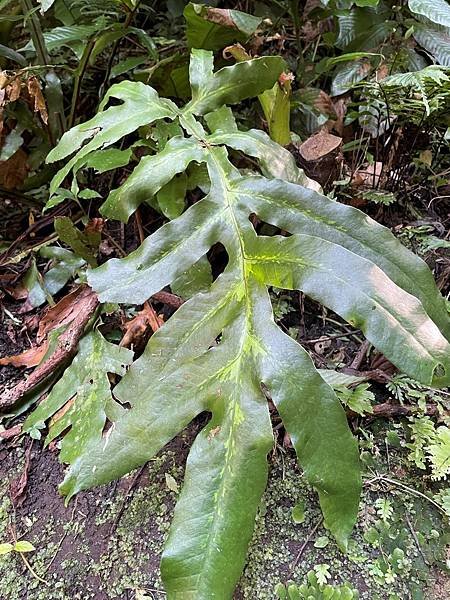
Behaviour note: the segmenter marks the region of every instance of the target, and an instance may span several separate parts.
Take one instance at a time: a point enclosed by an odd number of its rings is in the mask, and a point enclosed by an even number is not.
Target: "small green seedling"
[[[30,542],[23,540],[17,541],[13,544],[11,543],[4,543],[0,544],[0,555],[4,555],[15,552],[19,553],[23,553],[35,551],[35,548]]]

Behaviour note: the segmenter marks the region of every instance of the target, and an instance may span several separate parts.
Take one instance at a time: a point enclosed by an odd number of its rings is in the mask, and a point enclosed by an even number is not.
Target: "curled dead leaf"
[[[158,316],[152,306],[147,301],[144,305],[142,310],[134,317],[124,325],[125,333],[120,343],[120,346],[127,347],[131,346],[131,344],[135,345],[141,341],[149,328],[154,332],[161,327],[164,322],[162,318]]]
[[[34,103],[34,112],[38,112],[40,115],[42,120],[46,125],[48,122],[48,114],[46,104],[39,80],[34,76],[28,77],[27,86],[29,95],[33,99]]]

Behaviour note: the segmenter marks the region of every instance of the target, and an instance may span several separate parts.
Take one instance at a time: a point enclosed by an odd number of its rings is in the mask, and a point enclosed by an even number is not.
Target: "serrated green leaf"
[[[334,388],[338,396],[345,406],[354,412],[361,415],[369,414],[373,413],[372,403],[375,399],[374,394],[368,389],[370,384],[361,384],[352,390],[342,386]]]
[[[78,354],[48,396],[26,420],[23,427],[23,431],[31,431],[62,409],[69,401],[73,402],[58,419],[51,423],[46,440],[47,445],[69,427],[70,429],[63,439],[61,446],[61,458],[64,462],[73,463],[83,455],[91,444],[102,439],[102,434],[107,420],[117,420],[124,410],[111,396],[108,373],[124,375],[127,365],[131,364],[133,353],[129,350],[107,342],[98,331],[94,330],[80,340]]]
[[[207,50],[217,50],[235,42],[244,42],[253,34],[260,24],[262,19],[237,10],[221,9],[206,6],[201,4],[189,3],[184,10],[184,16],[187,24],[186,33],[189,48],[199,48]]]
[[[450,28],[450,6],[446,0],[408,0],[408,6],[412,13],[425,17],[425,18],[434,23]]]
[[[278,583],[275,587],[275,595],[276,593],[278,599],[281,600],[286,600],[287,596],[287,592],[286,588],[282,583]]]
[[[427,449],[432,468],[432,477],[435,479],[441,479],[446,477],[450,472],[450,428],[441,425],[436,431],[436,436],[434,440]]]

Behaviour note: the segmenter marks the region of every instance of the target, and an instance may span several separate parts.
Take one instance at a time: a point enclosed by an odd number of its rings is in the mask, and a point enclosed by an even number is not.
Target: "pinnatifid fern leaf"
[[[443,300],[425,263],[402,246],[389,231],[355,208],[339,204],[315,191],[288,152],[259,131],[239,131],[226,104],[234,103],[272,87],[283,68],[280,59],[268,57],[240,63],[213,73],[212,53],[193,50],[190,65],[192,99],[182,110],[144,84],[123,82],[112,87],[97,116],[67,132],[50,156],[53,161],[78,151],[52,182],[55,191],[69,172],[90,153],[114,143],[138,127],[166,117],[180,122],[183,133],[169,141],[161,153],[144,158],[126,182],[109,196],[102,209],[105,216],[126,220],[141,202],[149,201],[176,173],[181,173],[192,161],[206,164],[210,183],[209,194],[151,235],[137,250],[124,259],[114,259],[89,272],[88,280],[103,302],[141,303],[185,273],[219,241],[227,248],[228,264],[207,291],[192,296],[151,338],[143,355],[135,361],[113,392],[116,399],[132,406],[116,416],[103,438],[93,438],[71,465],[60,491],[67,496],[120,477],[147,461],[204,410],[213,416],[194,442],[187,461],[185,479],[162,560],[162,573],[168,599],[229,599],[242,570],[257,510],[267,479],[267,455],[274,443],[267,401],[271,397],[291,438],[306,477],[318,492],[326,526],[343,547],[356,520],[361,484],[357,447],[336,394],[315,368],[307,352],[274,324],[268,286],[302,291],[335,311],[363,333],[384,355],[406,373],[428,384],[447,385],[450,379],[450,324]],[[256,158],[262,174],[244,175],[230,161],[228,147]],[[251,214],[291,235],[258,236],[249,218]],[[123,104],[105,108],[110,97],[121,99]]]

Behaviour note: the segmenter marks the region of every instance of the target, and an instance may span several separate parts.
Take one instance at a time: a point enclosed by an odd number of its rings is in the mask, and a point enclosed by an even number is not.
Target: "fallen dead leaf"
[[[10,486],[10,494],[11,500],[14,506],[18,507],[22,504],[26,497],[26,487],[28,480],[28,476],[31,460],[31,453],[33,442],[32,438],[25,452],[25,462],[22,473],[16,478],[11,481]]]
[[[29,168],[27,162],[27,155],[23,149],[19,148],[9,159],[0,163],[0,185],[7,190],[13,190],[19,188],[26,179]]]
[[[229,9],[207,8],[206,15],[206,20],[222,26],[231,28],[238,29],[238,28],[232,17]]]
[[[383,167],[383,163],[378,161],[374,163],[366,166],[359,170],[354,173],[352,180],[352,187],[359,187],[364,185],[373,188],[377,188],[379,185]]]
[[[0,366],[10,365],[16,367],[30,367],[37,366],[41,362],[47,351],[49,344],[46,339],[40,346],[33,346],[20,354],[0,358]]]
[[[120,343],[121,346],[127,347],[138,344],[144,336],[150,327],[154,333],[164,322],[162,318],[158,316],[152,306],[147,301],[144,305],[142,310],[134,317],[124,325],[125,333]]]
[[[45,99],[39,81],[35,76],[28,77],[27,86],[29,95],[33,99],[34,103],[34,112],[38,112],[40,115],[42,120],[46,125],[48,122],[48,114]]]
[[[58,338],[55,349],[47,359],[43,362],[30,374],[28,378],[20,381],[15,387],[5,390],[0,397],[0,410],[12,406],[28,392],[41,382],[74,355],[78,346],[78,342],[84,331],[87,323],[94,313],[98,305],[98,296],[87,286],[83,286],[83,295],[78,297],[76,309],[73,311],[74,317],[65,330]]]

